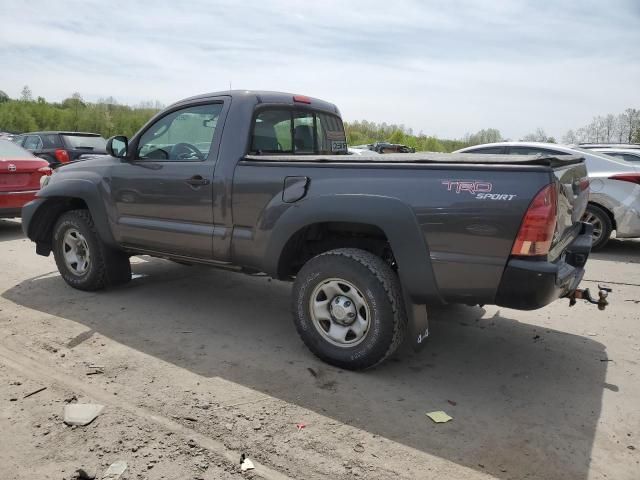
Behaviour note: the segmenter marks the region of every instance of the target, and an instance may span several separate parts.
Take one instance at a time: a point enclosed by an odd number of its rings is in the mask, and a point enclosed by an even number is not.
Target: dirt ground
[[[134,257],[134,280],[127,286],[94,294],[72,290],[59,277],[53,259],[36,256],[33,245],[23,237],[18,221],[0,221],[0,479],[73,479],[78,468],[101,475],[112,462],[125,459],[129,466],[122,479],[225,479],[229,478],[304,479],[606,479],[640,479],[640,332],[640,241],[614,241],[601,253],[591,255],[585,286],[607,281],[614,289],[609,310],[602,312],[581,302],[570,310],[565,300],[533,313],[491,307],[454,306],[430,311],[431,337],[426,348],[416,354],[407,348],[376,369],[355,374],[325,365],[309,353],[297,336],[290,317],[289,284],[201,267],[189,267],[147,257]],[[96,402],[107,407],[88,427],[68,427],[61,421],[65,403]],[[436,425],[424,414],[444,409],[454,420]],[[240,455],[244,454],[255,463],[255,470],[240,473]]]

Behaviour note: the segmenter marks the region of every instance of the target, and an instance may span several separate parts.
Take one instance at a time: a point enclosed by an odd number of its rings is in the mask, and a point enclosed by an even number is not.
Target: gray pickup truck
[[[451,303],[492,304],[518,309],[537,309],[561,297],[575,297],[591,247],[591,226],[580,222],[588,200],[587,172],[581,157],[427,154],[349,155],[342,121],[337,106],[317,99],[282,93],[254,91],[228,91],[193,97],[176,103],[155,116],[131,140],[119,135],[108,140],[107,155],[59,167],[43,186],[37,198],[23,208],[23,228],[41,256],[53,253],[62,278],[74,288],[91,291],[131,280],[130,255],[144,254],[186,263],[199,263],[251,273],[263,272],[276,279],[293,280],[293,318],[298,331],[308,348],[321,359],[342,368],[363,369],[377,364],[393,353],[406,335],[416,347],[428,336],[426,306]]]

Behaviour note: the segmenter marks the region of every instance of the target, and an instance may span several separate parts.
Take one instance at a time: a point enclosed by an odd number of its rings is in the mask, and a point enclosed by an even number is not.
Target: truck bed
[[[552,156],[534,155],[519,155],[448,153],[420,152],[422,153],[405,153],[366,155],[246,155],[244,160],[267,162],[293,162],[356,163],[427,163],[460,164],[540,165],[554,168],[582,162],[584,157],[573,155]]]

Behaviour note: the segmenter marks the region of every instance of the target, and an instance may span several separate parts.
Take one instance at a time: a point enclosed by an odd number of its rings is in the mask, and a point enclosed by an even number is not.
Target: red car
[[[9,141],[0,139],[0,218],[20,217],[22,206],[35,198],[35,195],[40,188],[41,177],[50,175],[52,171],[47,161],[37,157],[21,147]]]

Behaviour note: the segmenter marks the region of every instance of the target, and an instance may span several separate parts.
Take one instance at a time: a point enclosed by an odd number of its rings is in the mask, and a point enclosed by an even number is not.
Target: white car
[[[593,150],[613,157],[622,159],[629,162],[640,162],[640,148],[625,148],[613,147],[611,148],[594,148]]]
[[[594,225],[593,242],[593,250],[601,248],[606,244],[615,229],[617,238],[640,238],[640,161],[636,164],[608,155],[610,149],[606,150],[607,154],[596,150],[550,143],[528,142],[502,142],[468,147],[453,153],[508,154],[575,155],[584,156],[590,180],[590,189],[589,204],[582,220]]]

